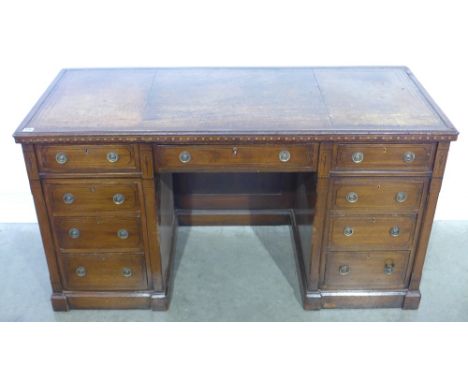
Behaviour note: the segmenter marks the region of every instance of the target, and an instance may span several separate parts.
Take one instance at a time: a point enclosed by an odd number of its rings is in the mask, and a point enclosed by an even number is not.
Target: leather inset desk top
[[[405,67],[351,67],[347,68],[182,68],[112,69],[64,69],[15,134],[17,141],[25,141],[47,137],[125,135],[129,136],[194,135],[282,135],[299,134],[303,135],[344,134],[368,135],[383,134],[423,134],[426,140],[429,133],[446,140],[455,140],[457,132]]]

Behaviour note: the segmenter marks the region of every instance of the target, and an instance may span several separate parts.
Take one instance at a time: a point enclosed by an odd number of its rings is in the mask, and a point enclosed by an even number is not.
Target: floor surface
[[[147,310],[120,310],[106,311],[90,310],[63,312],[53,312],[49,301],[51,290],[39,232],[37,224],[0,224],[0,267],[3,271],[0,280],[0,321],[468,321],[468,222],[452,221],[437,221],[434,226],[421,285],[422,299],[420,307],[417,311],[406,311],[399,309],[347,309],[304,311],[301,305],[290,234],[288,226],[248,227],[183,227],[179,229],[175,262],[175,283],[170,310],[166,312],[155,312]]]

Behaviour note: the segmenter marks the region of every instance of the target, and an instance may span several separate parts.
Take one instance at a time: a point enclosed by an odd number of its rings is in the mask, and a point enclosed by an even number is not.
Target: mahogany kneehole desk
[[[204,68],[72,69],[62,71],[13,135],[22,146],[53,288],[52,307],[59,311],[75,308],[168,308],[173,252],[178,225],[255,224],[289,224],[292,228],[298,276],[305,309],[345,307],[388,307],[417,308],[421,297],[419,287],[435,209],[450,143],[458,133],[406,67],[350,67],[342,68]]]

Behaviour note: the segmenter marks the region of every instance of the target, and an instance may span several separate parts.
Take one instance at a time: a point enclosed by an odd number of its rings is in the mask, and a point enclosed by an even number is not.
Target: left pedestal
[[[154,177],[151,145],[128,144],[32,145],[22,145],[39,223],[53,290],[52,305],[55,311],[64,311],[71,309],[130,309],[140,308],[167,309],[168,304],[167,289],[167,278],[171,248],[164,248],[167,252],[165,259],[161,258],[160,231],[158,209],[159,195],[156,189],[160,184]]]

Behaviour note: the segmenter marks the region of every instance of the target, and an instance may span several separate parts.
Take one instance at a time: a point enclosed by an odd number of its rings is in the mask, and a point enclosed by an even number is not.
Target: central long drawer
[[[209,171],[226,171],[231,170],[236,171],[240,170],[247,171],[315,171],[317,166],[318,150],[318,144],[298,145],[192,145],[188,146],[176,145],[156,145],[154,150],[156,170],[169,172]]]

